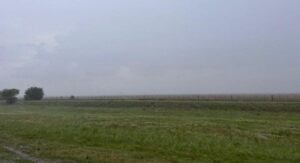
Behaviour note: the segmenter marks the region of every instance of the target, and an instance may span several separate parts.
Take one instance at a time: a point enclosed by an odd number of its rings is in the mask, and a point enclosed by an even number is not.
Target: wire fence
[[[196,101],[275,101],[273,102],[280,101],[287,101],[285,102],[291,101],[300,102],[300,94],[236,94],[232,95],[125,95],[119,96],[115,95],[107,96],[65,96],[49,97],[45,97],[44,101],[45,100],[175,100]]]

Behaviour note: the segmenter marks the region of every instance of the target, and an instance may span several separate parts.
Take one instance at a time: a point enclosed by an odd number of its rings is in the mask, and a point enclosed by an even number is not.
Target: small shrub
[[[75,99],[75,96],[71,95],[73,96],[70,96],[70,99],[73,100]]]
[[[15,104],[17,102],[17,98],[15,97],[11,97],[7,99],[6,102],[8,104]]]

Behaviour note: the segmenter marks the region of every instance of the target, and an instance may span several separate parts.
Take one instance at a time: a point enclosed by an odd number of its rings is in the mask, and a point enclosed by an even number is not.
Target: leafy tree
[[[6,103],[9,104],[13,104],[17,102],[17,97],[15,97],[19,94],[19,90],[17,89],[5,89],[1,91],[1,95],[2,99],[6,100]]]
[[[25,94],[24,99],[27,100],[42,100],[44,96],[44,92],[42,88],[35,87],[32,87],[28,88],[25,92]]]

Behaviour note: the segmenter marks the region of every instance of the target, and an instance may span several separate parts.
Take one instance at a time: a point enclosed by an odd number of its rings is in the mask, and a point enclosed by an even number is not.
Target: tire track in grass
[[[3,146],[5,149],[13,153],[14,153],[20,157],[25,160],[31,161],[37,163],[43,163],[50,162],[39,158],[34,157],[22,152],[23,151],[20,151],[8,146]]]

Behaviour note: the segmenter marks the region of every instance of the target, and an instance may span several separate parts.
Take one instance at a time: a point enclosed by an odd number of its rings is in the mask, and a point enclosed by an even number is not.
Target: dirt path
[[[44,163],[49,162],[42,159],[34,157],[22,152],[11,147],[5,146],[4,147],[5,149],[9,151],[14,153],[20,157],[25,160],[31,161],[37,163]]]

